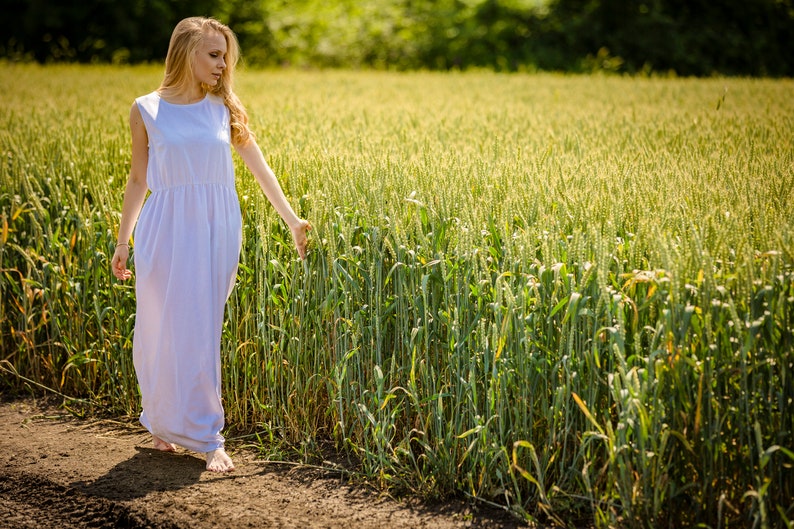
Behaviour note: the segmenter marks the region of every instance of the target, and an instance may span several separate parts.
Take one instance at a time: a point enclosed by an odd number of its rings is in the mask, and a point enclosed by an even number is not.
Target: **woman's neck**
[[[158,90],[161,97],[170,103],[179,104],[191,104],[201,101],[206,95],[206,91],[199,85],[192,85],[188,87],[173,87],[161,88]]]

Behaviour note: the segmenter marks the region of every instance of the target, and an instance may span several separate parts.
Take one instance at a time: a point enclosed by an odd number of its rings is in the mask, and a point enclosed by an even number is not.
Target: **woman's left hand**
[[[301,219],[296,224],[290,227],[292,235],[296,248],[301,259],[305,259],[308,251],[308,238],[307,234],[310,229],[311,231],[311,226],[308,221]]]

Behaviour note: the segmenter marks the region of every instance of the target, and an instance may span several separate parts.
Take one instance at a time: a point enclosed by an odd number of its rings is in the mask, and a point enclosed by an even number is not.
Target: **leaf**
[[[463,439],[475,433],[479,432],[483,429],[483,425],[479,425],[475,427],[470,429],[463,433],[457,436],[455,436],[459,439]]]
[[[602,428],[597,422],[591,413],[582,399],[573,391],[571,394],[574,400],[586,417],[596,428],[601,434],[604,434],[604,430]]]
[[[569,299],[570,298],[566,297],[559,302],[557,304],[552,310],[549,315],[549,319],[551,318],[557,313],[568,303]]]
[[[683,445],[685,449],[693,455],[695,455],[694,451],[691,445],[685,437],[679,432],[674,430],[670,430],[670,434],[677,438]]]

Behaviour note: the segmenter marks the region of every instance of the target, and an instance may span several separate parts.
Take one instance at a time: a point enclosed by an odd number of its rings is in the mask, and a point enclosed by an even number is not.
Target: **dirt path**
[[[212,529],[225,528],[436,528],[441,529],[523,527],[513,518],[498,509],[474,508],[461,501],[432,506],[413,501],[395,501],[363,488],[350,486],[332,472],[256,461],[255,453],[229,446],[238,470],[224,476],[204,471],[204,460],[187,450],[168,455],[149,448],[149,435],[137,425],[110,421],[83,421],[62,410],[29,399],[0,403],[0,529],[169,528]]]

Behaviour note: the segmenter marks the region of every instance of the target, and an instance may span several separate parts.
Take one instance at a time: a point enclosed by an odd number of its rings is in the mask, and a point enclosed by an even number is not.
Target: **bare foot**
[[[154,447],[157,450],[168,452],[174,452],[176,448],[174,444],[165,441],[154,435],[152,435]]]
[[[206,469],[215,472],[226,472],[233,471],[235,467],[231,459],[222,447],[220,448],[206,453]]]

